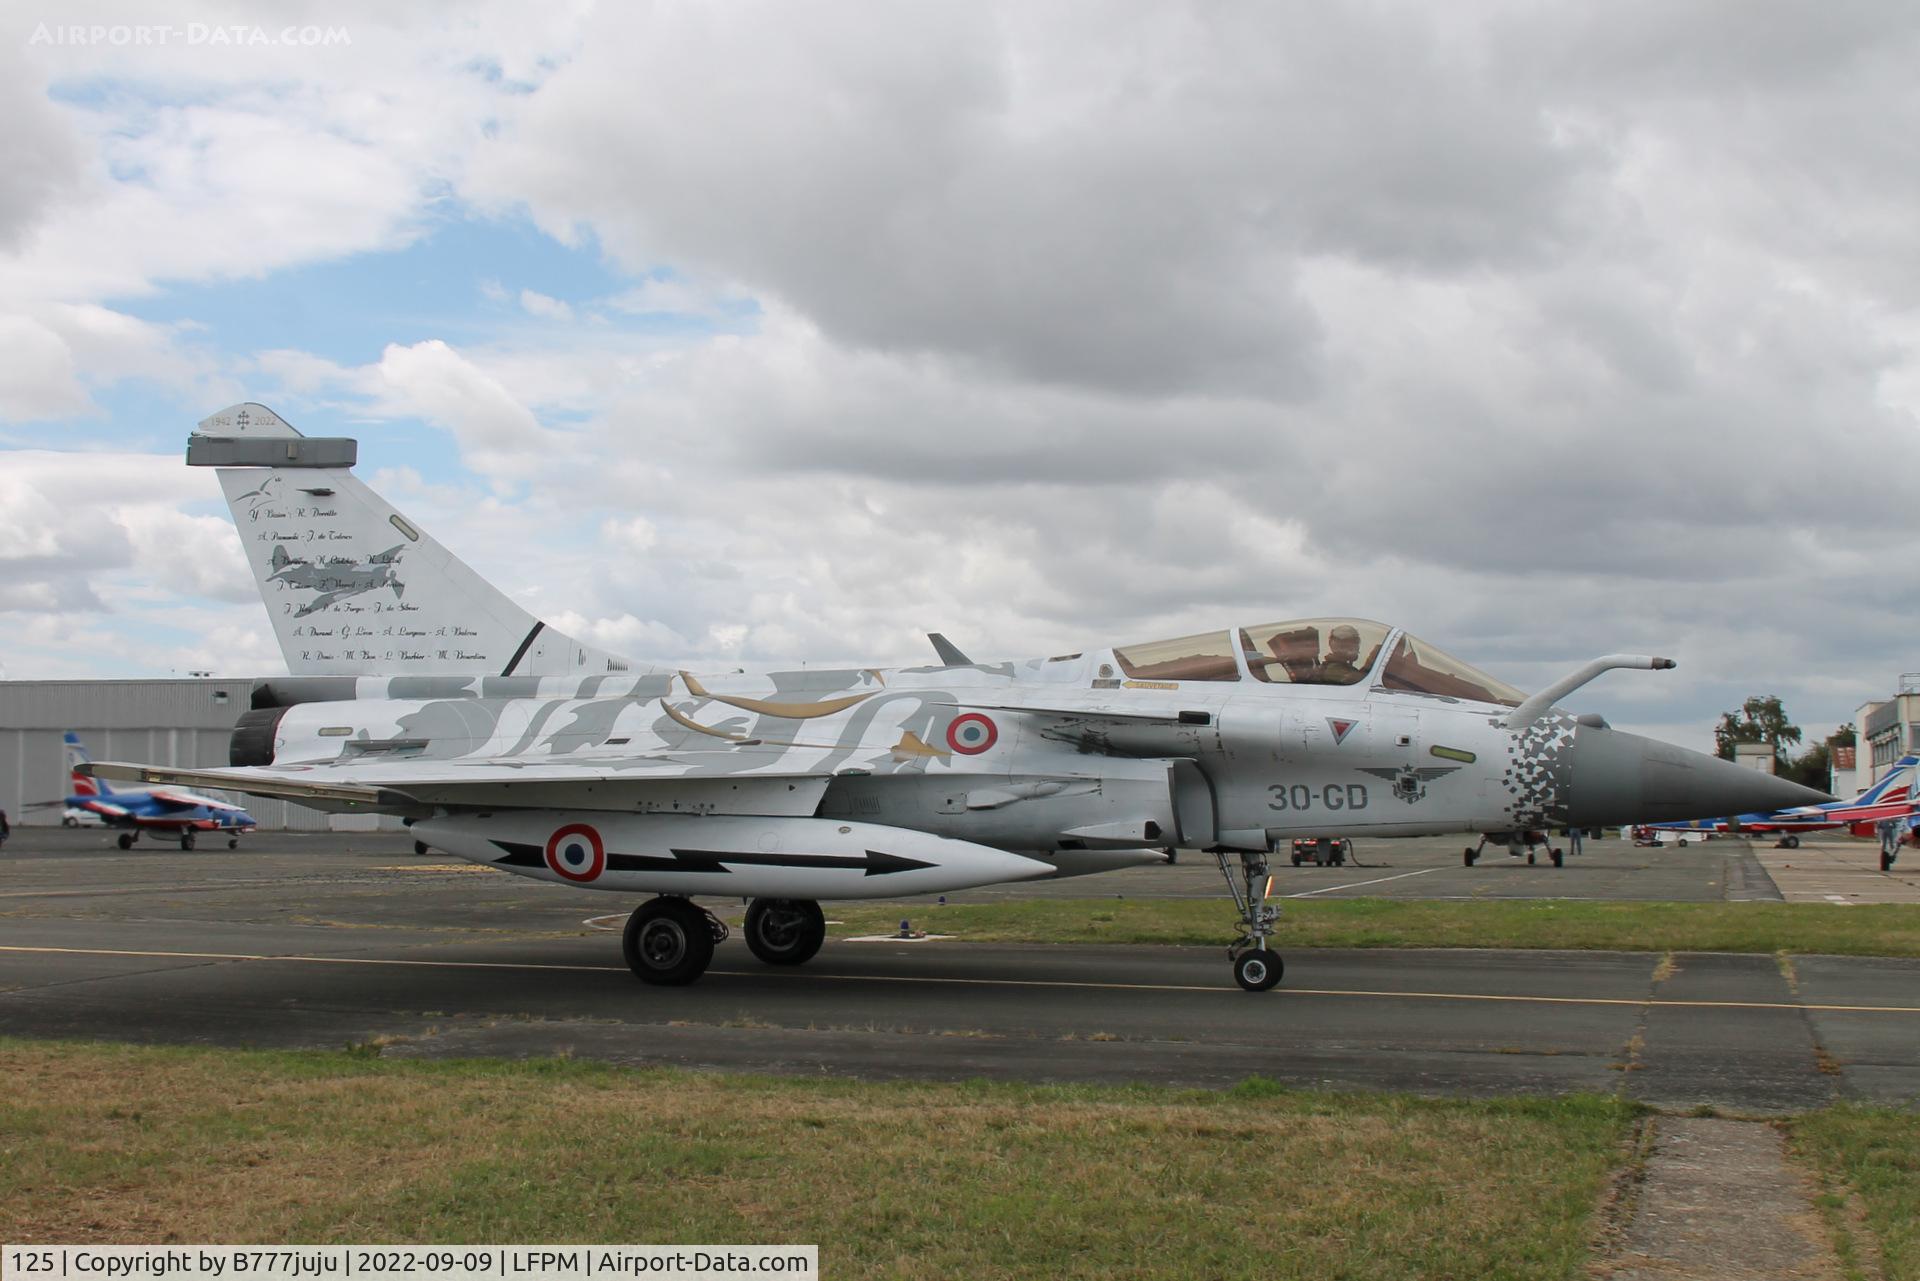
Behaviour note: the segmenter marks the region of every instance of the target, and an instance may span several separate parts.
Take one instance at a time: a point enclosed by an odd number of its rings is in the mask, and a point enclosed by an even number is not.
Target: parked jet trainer
[[[1329,831],[1378,836],[1631,824],[1774,809],[1829,799],[1809,789],[1564,712],[1553,704],[1608,668],[1668,669],[1669,659],[1609,655],[1529,697],[1396,627],[1360,619],[1299,618],[1014,662],[974,663],[941,638],[937,663],[911,667],[714,674],[634,664],[558,633],[522,610],[356,479],[354,440],[304,437],[265,407],[248,403],[209,417],[189,439],[187,462],[218,471],[292,674],[260,682],[232,737],[230,769],[196,771],[99,763],[102,777],[224,788],[331,809],[404,815],[422,841],[533,878],[653,896],[634,911],[623,935],[627,963],[646,983],[687,984],[704,971],[727,928],[693,900],[699,894],[750,898],[745,941],[764,963],[802,964],[823,945],[821,900],[900,897],[1031,878],[1080,875],[1154,861],[1175,845],[1213,852],[1244,926],[1229,952],[1241,987],[1267,990],[1283,973],[1271,945],[1279,913],[1263,891],[1275,842]]]
[[[240,835],[255,831],[257,821],[239,805],[174,789],[115,790],[91,776],[89,754],[77,734],[69,730],[63,734],[64,761],[68,771],[70,794],[61,799],[27,803],[25,810],[60,808],[95,815],[105,827],[119,829],[116,843],[121,850],[131,849],[141,833],[174,838],[183,850],[194,850],[199,834],[226,834],[228,849],[237,848]]]

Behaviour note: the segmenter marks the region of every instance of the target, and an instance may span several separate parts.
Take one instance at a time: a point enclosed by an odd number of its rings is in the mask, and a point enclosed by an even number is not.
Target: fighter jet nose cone
[[[1620,731],[1582,726],[1575,733],[1568,784],[1568,822],[1578,826],[1606,826],[1723,817],[1826,802],[1833,798],[1813,789],[1698,752]]]

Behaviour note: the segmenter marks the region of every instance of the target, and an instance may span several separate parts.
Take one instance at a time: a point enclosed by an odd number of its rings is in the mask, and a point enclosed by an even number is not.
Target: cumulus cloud
[[[250,575],[228,520],[182,511],[186,505],[220,500],[212,473],[180,467],[177,456],[17,450],[7,454],[7,466],[0,474],[0,563],[14,588],[40,577],[84,578],[103,572],[134,570],[171,590],[238,601],[251,595]]]
[[[552,450],[552,435],[498,379],[441,340],[434,339],[409,346],[388,345],[371,378],[378,405],[385,414],[419,418],[449,430],[460,443],[470,466],[505,480],[518,472],[520,458]]]
[[[1684,666],[1659,680],[1611,679],[1593,698],[1623,723],[1676,727],[1764,689],[1823,729],[1912,663],[1896,602],[1920,587],[1920,544],[1893,479],[1914,471],[1920,397],[1920,197],[1919,18],[1893,4],[1759,12],[1738,4],[1564,6],[1488,2],[1464,7],[1172,5],[1115,24],[1110,6],[762,4],[494,10],[472,25],[433,11],[406,30],[377,5],[352,6],[354,61],[272,50],[258,62],[83,51],[43,54],[37,75],[119,74],[175,92],[35,108],[55,178],[0,200],[0,281],[25,367],[0,361],[0,414],[76,413],[105,366],[214,385],[239,373],[298,404],[442,427],[481,482],[393,476],[410,514],[558,626],[639,657],[836,661],[920,658],[930,626],[983,653],[1036,653],[1192,629],[1202,620],[1354,611],[1403,622],[1527,685],[1605,649],[1674,650]],[[274,350],[195,366],[192,336],[126,327],[113,291],[269,272],[405,242],[475,207],[605,252],[629,274],[598,298],[490,263],[474,285],[492,322],[372,334],[354,358]],[[34,547],[32,524],[8,511],[7,546]],[[202,538],[198,524],[140,536]],[[61,169],[64,128],[81,158]]]
[[[56,421],[98,415],[93,391],[133,380],[176,392],[203,404],[236,399],[241,386],[198,341],[188,326],[156,324],[97,304],[41,303],[30,312],[0,313],[0,349],[7,357],[0,365],[0,422]]]
[[[524,88],[572,44],[575,19],[568,5],[532,11],[510,4],[418,6],[400,24],[390,6],[356,3],[284,7],[270,19],[242,0],[205,0],[190,17],[200,28],[235,27],[267,36],[263,42],[190,41],[184,17],[163,41],[111,40],[35,41],[29,25],[7,46],[22,75],[0,75],[7,92],[29,99],[4,112],[20,172],[0,167],[0,249],[6,249],[9,205],[23,209],[10,254],[0,254],[0,294],[85,302],[149,292],[165,281],[235,279],[406,243],[423,233],[431,204],[458,178],[468,152],[487,132],[492,106],[502,95]],[[60,28],[149,30],[163,19],[137,0],[87,0],[58,14]],[[307,25],[346,32],[346,41],[322,46],[279,39],[282,31]],[[44,203],[65,192],[62,217],[25,219],[29,195]],[[59,112],[37,91],[43,84],[81,88]]]
[[[563,301],[530,289],[522,289],[519,299],[521,306],[528,314],[541,319],[564,322],[573,320],[573,308]]]
[[[0,363],[0,419],[28,420],[61,418],[86,411],[91,403],[76,376],[72,352],[67,343],[47,325],[30,315],[0,315],[0,351],[6,352],[6,360]]]
[[[14,247],[46,214],[56,201],[72,190],[80,177],[82,151],[73,127],[46,99],[44,76],[32,66],[19,39],[0,40],[0,118],[8,121],[6,130],[0,130],[0,250]]]
[[[630,263],[685,262],[780,298],[844,341],[892,350],[950,352],[1023,377],[1147,392],[1230,390],[1296,397],[1313,389],[1322,335],[1296,288],[1300,261],[1318,253],[1348,254],[1446,273],[1543,259],[1570,240],[1602,155],[1584,136],[1555,128],[1528,84],[1479,66],[1480,49],[1451,47],[1445,17],[1424,11],[1220,6],[1165,9],[1115,29],[1097,6],[794,9],[768,3],[708,11],[680,8],[598,11],[583,50],[525,100],[508,106],[500,139],[476,156],[468,189],[525,205],[556,231],[586,225]]]
[[[228,519],[185,509],[219,502],[212,474],[180,467],[177,456],[15,450],[0,470],[0,609],[10,618],[4,647],[7,666],[16,676],[97,673],[102,662],[126,674],[156,674],[186,665],[166,662],[154,634],[187,631],[202,650],[213,637],[200,638],[207,619],[218,618],[237,635],[266,630],[253,580]],[[235,663],[262,659],[257,639],[220,659],[209,651],[189,666],[230,672],[256,670]]]

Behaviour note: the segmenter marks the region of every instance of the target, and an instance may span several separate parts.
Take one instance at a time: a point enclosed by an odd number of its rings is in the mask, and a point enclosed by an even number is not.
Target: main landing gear
[[[1535,842],[1529,841],[1526,834],[1514,833],[1506,842],[1510,857],[1520,858],[1523,854],[1528,865],[1536,864]],[[1483,834],[1476,846],[1463,849],[1463,865],[1469,867],[1475,866],[1490,836]],[[1564,867],[1565,851],[1559,847],[1551,846],[1549,839],[1537,843],[1548,845],[1546,852],[1555,868]],[[1575,853],[1580,853],[1580,839],[1576,833],[1571,839]]]
[[[709,966],[715,945],[728,937],[728,927],[710,912],[679,896],[661,895],[644,903],[632,913],[623,933],[623,949],[626,962],[640,980],[653,985],[686,985],[696,980]]]
[[[698,979],[710,965],[715,945],[729,938],[729,927],[710,912],[681,896],[663,895],[642,904],[632,914],[623,933],[623,951],[629,967],[644,982],[656,985],[686,985]],[[814,958],[825,941],[826,921],[818,902],[810,900],[764,898],[753,900],[745,917],[745,938],[752,955],[768,965],[795,966]]]
[[[1243,851],[1238,854],[1240,865],[1237,870],[1229,864],[1229,852],[1216,850],[1216,860],[1243,922],[1245,933],[1228,948],[1236,982],[1247,991],[1267,991],[1283,977],[1284,964],[1280,956],[1268,947],[1268,941],[1275,931],[1280,909],[1265,902],[1265,889],[1261,883],[1268,874],[1267,852],[1261,851]]]
[[[135,841],[135,834],[130,832],[124,832],[118,835],[116,843],[119,849],[123,850],[127,850],[131,849]]]
[[[196,835],[191,831],[185,831],[180,834],[179,840],[180,848],[184,851],[190,851],[194,849],[196,844]]]
[[[755,899],[745,917],[745,939],[752,954],[766,964],[791,966],[805,963],[819,951],[825,940],[826,928],[824,914],[818,903],[810,900],[778,899]]]
[[[1880,847],[1879,868],[1884,873],[1891,871],[1895,863],[1901,844],[1905,840],[1904,821],[1899,819],[1880,822],[1876,827]]]

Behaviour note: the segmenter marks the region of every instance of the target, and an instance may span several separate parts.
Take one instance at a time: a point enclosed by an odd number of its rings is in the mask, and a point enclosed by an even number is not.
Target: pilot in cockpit
[[[1317,627],[1305,626],[1276,633],[1268,643],[1278,662],[1285,671],[1287,681],[1298,684],[1311,684],[1317,681],[1319,673],[1319,632]]]
[[[1341,624],[1332,628],[1328,634],[1328,651],[1326,659],[1320,666],[1318,676],[1321,683],[1341,685],[1351,684],[1361,679],[1362,671],[1359,662],[1361,641],[1357,629],[1351,625]]]

